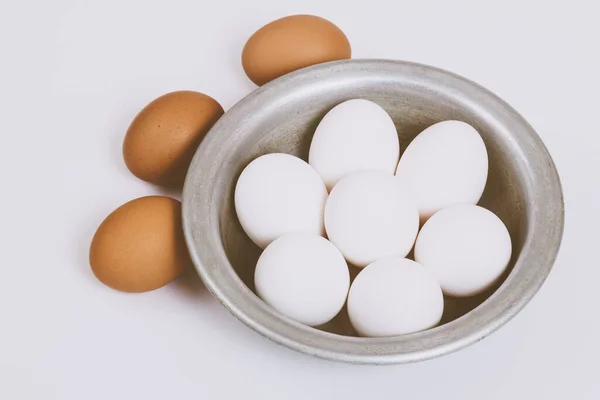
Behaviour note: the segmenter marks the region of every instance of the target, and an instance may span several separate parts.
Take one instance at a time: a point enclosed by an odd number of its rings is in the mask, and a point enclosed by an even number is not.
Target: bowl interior
[[[335,86],[324,96],[315,98],[308,90],[292,100],[296,106],[272,109],[254,129],[234,152],[233,176],[224,181],[222,202],[219,211],[219,222],[221,239],[229,261],[243,282],[254,292],[254,269],[261,251],[247,236],[242,229],[236,216],[233,199],[235,184],[244,167],[251,161],[260,155],[277,152],[295,155],[307,161],[309,148],[314,131],[322,117],[334,106],[348,99],[359,98],[374,101],[386,110],[392,118],[397,129],[402,151],[419,132],[437,122],[450,119],[465,121],[477,129],[485,141],[489,156],[489,177],[484,194],[479,204],[496,213],[508,227],[513,243],[513,258],[507,273],[511,269],[523,246],[527,231],[525,188],[521,182],[511,149],[501,142],[494,131],[479,114],[457,102],[433,96],[428,92],[409,87],[382,88],[376,81],[358,86]],[[506,273],[493,288],[471,298],[446,298],[443,323],[451,321],[470,311],[490,296],[506,276]],[[345,309],[333,321],[319,328],[334,333],[355,336]],[[360,271],[352,267],[352,278]]]
[[[187,176],[183,196],[183,215],[185,236],[193,261],[210,291],[241,321],[267,337],[294,349],[329,359],[365,363],[395,363],[421,360],[453,351],[483,338],[515,315],[536,292],[550,271],[562,237],[563,219],[562,192],[559,179],[551,159],[536,133],[514,109],[485,89],[459,76],[434,68],[412,63],[380,60],[353,60],[323,64],[294,72],[261,87],[238,103],[217,122],[196,152]],[[488,150],[489,170],[487,185],[479,204],[493,211],[508,227],[514,245],[509,270],[491,289],[473,298],[446,299],[444,316],[441,325],[427,331],[390,338],[358,338],[350,325],[345,309],[331,322],[317,329],[304,326],[277,313],[254,294],[253,273],[261,250],[245,235],[236,216],[233,199],[235,184],[245,166],[260,155],[276,152],[293,154],[306,160],[312,136],[321,118],[335,105],[354,97],[372,100],[384,108],[395,122],[402,151],[418,133],[432,124],[447,119],[462,120],[474,126],[482,136]]]

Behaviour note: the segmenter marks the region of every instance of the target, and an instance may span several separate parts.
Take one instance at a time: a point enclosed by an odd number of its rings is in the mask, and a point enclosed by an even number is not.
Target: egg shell
[[[159,288],[174,280],[191,263],[184,240],[181,221],[181,205],[179,201],[164,196],[149,196],[133,200],[116,209],[101,223],[94,236],[91,244],[89,258],[92,271],[99,280],[110,287],[123,292],[145,292]]]
[[[433,215],[424,225],[420,232],[415,245],[415,260],[431,268],[436,275],[446,296],[462,297],[477,295],[493,285],[506,269],[511,258],[512,248],[510,235],[506,227],[498,217],[487,209],[474,205],[457,205],[442,210]]]
[[[325,324],[337,315],[345,303],[350,283],[350,277],[348,267],[342,255],[333,244],[321,236],[301,233],[291,233],[283,236],[272,242],[264,251],[258,260],[255,272],[255,285],[258,295],[268,304],[283,314],[309,326],[315,326]]]
[[[148,182],[166,185],[174,185],[182,183],[194,153],[204,136],[224,112],[220,104],[212,98],[202,93],[191,91],[176,91],[164,95],[154,100],[140,111],[129,127],[123,143],[123,156],[128,169],[137,177]]]
[[[336,25],[325,19],[311,15],[292,15],[274,21],[262,27],[251,36],[244,47],[242,55],[242,65],[249,78],[257,85],[261,85],[285,74],[301,68],[320,63],[337,60],[349,59],[351,55],[351,48],[346,36]]]
[[[361,271],[351,285],[348,297],[348,311],[351,323],[359,335],[367,337],[386,337],[412,333],[431,328],[438,324],[443,314],[444,302],[442,291],[438,282],[430,269],[411,260],[400,258],[385,258],[370,264]]]
[[[405,257],[411,250],[418,232],[419,224],[418,211],[409,193],[398,178],[389,173],[368,171],[349,175],[339,181],[330,194],[326,204],[324,217],[327,235],[343,254],[348,262],[358,267],[363,267],[380,258],[394,256]]]
[[[287,233],[298,232],[311,233],[317,235],[325,235],[323,217],[327,193],[324,183],[314,169],[304,161],[292,155],[280,153],[273,153],[261,156],[251,162],[242,172],[237,182],[234,197],[235,208],[238,219],[243,229],[253,242],[263,249],[277,238]]]
[[[421,221],[425,221],[436,212],[451,205],[464,203],[471,204],[476,204],[482,195],[486,184],[488,171],[488,157],[486,147],[479,133],[470,125],[461,121],[448,120],[434,124],[423,131],[407,146],[398,164],[396,175],[403,180],[412,192],[419,210]]]
[[[321,176],[329,190],[343,177],[354,172],[365,171],[380,171],[394,174],[399,159],[400,147],[397,132],[393,121],[384,109],[372,101],[361,99],[351,99],[336,106],[328,112],[319,124],[312,139],[309,154],[309,162]]]

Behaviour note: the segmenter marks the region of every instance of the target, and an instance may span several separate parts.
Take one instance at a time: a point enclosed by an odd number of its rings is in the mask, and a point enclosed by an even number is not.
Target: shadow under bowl
[[[551,270],[559,248],[564,224],[564,209],[561,184],[551,157],[533,129],[513,108],[484,88],[459,76],[433,67],[407,62],[383,60],[349,60],[322,64],[290,73],[257,89],[238,103],[216,123],[197,150],[187,175],[183,193],[183,222],[187,244],[198,272],[213,295],[241,321],[264,336],[293,349],[323,358],[353,363],[386,364],[412,362],[446,354],[481,340],[513,317],[535,294]],[[362,98],[376,102],[388,112],[396,125],[402,149],[423,129],[439,121],[453,119],[465,121],[477,129],[485,141],[489,158],[488,182],[480,203],[500,217],[511,233],[513,254],[509,269],[495,287],[471,299],[446,299],[446,310],[441,325],[423,332],[388,338],[361,338],[356,336],[344,311],[331,322],[318,329],[302,325],[278,313],[255,295],[253,282],[254,268],[261,251],[244,233],[236,216],[233,200],[235,184],[245,166],[259,155],[276,152],[293,154],[306,160],[312,136],[319,121],[335,105],[352,98]]]

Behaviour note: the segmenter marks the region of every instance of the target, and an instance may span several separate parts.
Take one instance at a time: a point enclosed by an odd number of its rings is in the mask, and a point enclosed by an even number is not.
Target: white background
[[[0,399],[7,399],[354,399],[404,398],[435,399],[599,399],[600,315],[598,244],[599,205],[600,29],[597,2],[590,0],[548,1],[450,1],[200,0],[0,1],[0,170],[2,186],[0,209]],[[485,340],[455,354],[419,364],[387,367],[370,367],[336,364],[301,355],[269,342],[240,324],[203,289],[194,273],[162,289],[147,294],[129,295],[110,290],[96,281],[88,266],[88,245],[97,226],[111,210],[133,198],[162,191],[129,175],[121,158],[122,139],[129,122],[145,104],[160,94],[179,89],[199,90],[213,96],[227,109],[255,87],[244,75],[240,61],[241,47],[253,31],[271,20],[293,13],[312,13],[331,19],[348,34],[355,58],[374,57],[413,60],[452,70],[490,88],[518,109],[538,131],[556,161],[563,183],[568,217],[562,249],[553,272],[534,300],[509,324]]]

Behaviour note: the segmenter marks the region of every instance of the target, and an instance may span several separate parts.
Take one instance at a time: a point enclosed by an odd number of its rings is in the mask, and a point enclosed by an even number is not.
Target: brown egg
[[[310,15],[294,15],[276,20],[262,27],[250,37],[243,50],[242,57],[243,68],[250,79],[259,86],[292,71],[312,65],[325,62],[351,58],[351,48],[348,40],[344,33],[335,25],[326,19]]]
[[[207,132],[224,112],[219,103],[209,96],[198,92],[188,91],[179,91],[170,93],[157,98],[140,111],[131,124],[126,134],[123,146],[123,154],[126,165],[133,174],[143,180],[148,182],[167,185],[180,184],[184,179],[191,160],[196,149]]]
[[[181,202],[168,197],[158,196],[149,196],[133,200],[116,209],[101,223],[92,240],[90,251],[90,263],[92,270],[98,279],[108,286],[123,292],[146,292],[162,287],[175,279],[191,263],[183,236],[181,218]]]

